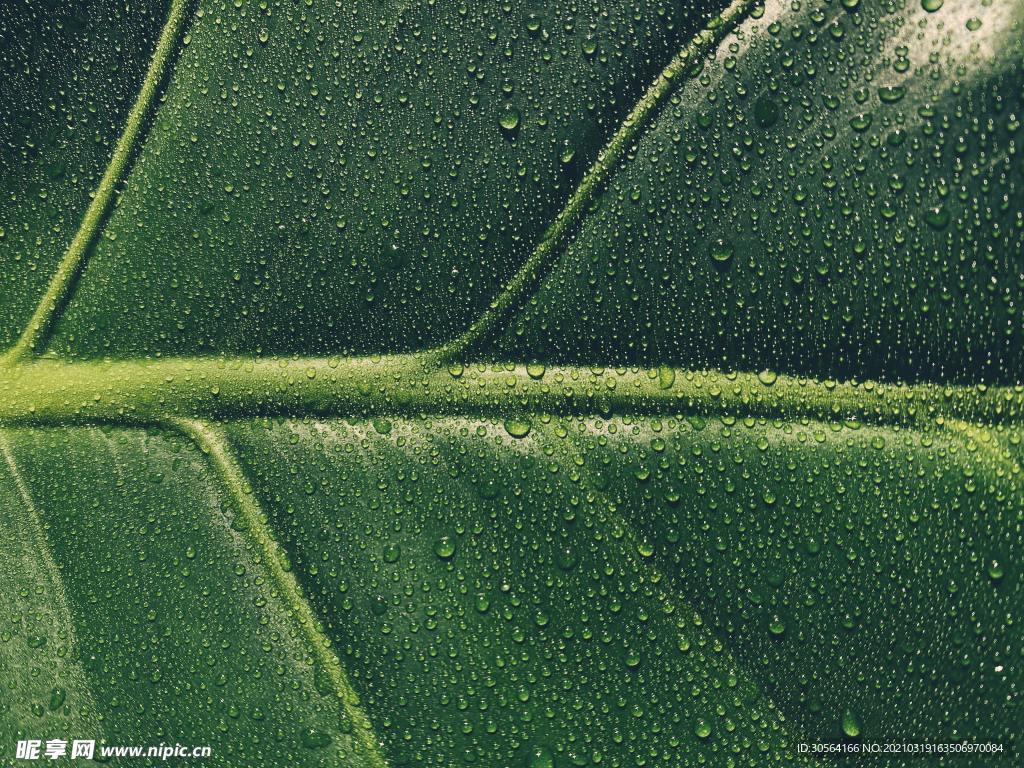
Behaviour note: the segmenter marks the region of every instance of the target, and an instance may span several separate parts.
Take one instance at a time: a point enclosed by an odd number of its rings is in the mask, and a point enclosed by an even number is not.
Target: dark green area
[[[1003,760],[957,757],[965,765],[1008,764],[1019,746],[1022,629],[1008,618],[1021,606],[1021,430],[918,432],[820,423],[782,424],[761,421],[611,418],[523,422],[528,427],[475,420],[258,424],[235,427],[232,438],[272,523],[289,549],[308,593],[329,623],[353,679],[399,766],[434,762],[526,766],[529,751],[549,749],[565,765],[635,764],[684,765],[723,761],[735,745],[738,764],[770,764],[779,742],[768,724],[777,717],[749,693],[760,690],[784,716],[791,746],[794,741],[947,743],[965,740],[1004,744]],[[707,740],[693,737],[701,723],[709,729]],[[906,764],[875,757],[879,766]]]
[[[113,0],[93,0],[76,4],[47,0],[9,0],[0,4],[0,277],[0,345],[8,347],[29,318],[62,255],[74,235],[105,168],[139,88],[167,10],[163,0],[149,0],[127,4]]]
[[[617,0],[599,4],[330,2],[201,4],[153,131],[127,184],[128,192],[86,272],[78,298],[58,329],[55,349],[75,354],[346,353],[418,349],[447,340],[469,324],[527,256],[601,148],[658,72],[718,8],[712,5]]]

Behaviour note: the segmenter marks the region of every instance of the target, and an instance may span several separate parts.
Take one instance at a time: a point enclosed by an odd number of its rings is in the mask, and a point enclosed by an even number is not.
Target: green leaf
[[[127,8],[113,0],[100,0],[80,4],[16,0],[0,6],[0,186],[4,202],[0,210],[0,263],[4,275],[0,283],[0,343],[11,345],[27,322],[61,256],[70,244],[108,163],[128,112],[138,92],[167,10],[161,2]]]
[[[1021,66],[1024,5],[967,1],[928,12],[917,1],[853,3],[774,4],[721,42],[713,60],[674,94],[612,181],[542,286],[508,327],[499,348],[501,357],[632,363],[786,371],[813,376],[1017,383],[1024,365],[1024,325],[1021,321],[1024,176],[1018,154],[1024,71]]]
[[[685,6],[617,0],[599,5],[431,3],[320,3],[224,9],[200,7],[147,143],[126,183],[127,192],[91,259],[78,297],[59,327],[55,347],[78,354],[285,353],[340,353],[415,349],[446,340],[467,325],[533,248],[545,227],[649,83],[715,9],[706,0]],[[505,128],[512,113],[520,116],[514,129]]]
[[[292,608],[295,586],[283,577],[259,527],[210,471],[203,455],[183,439],[133,429],[18,430],[4,437],[4,510],[4,594],[18,595],[4,622],[1,663],[10,706],[4,713],[5,750],[18,738],[90,738],[116,745],[177,740],[214,747],[222,764],[377,764],[374,751],[360,744],[363,713],[349,702],[350,690],[334,684],[323,658],[335,663],[319,626],[302,623],[302,614]]]
[[[819,763],[800,745],[962,744],[997,750],[931,758],[973,765],[1013,764],[1021,734],[1024,477],[1021,173],[1016,144],[1021,108],[1021,4],[816,2],[674,5],[651,2],[456,4],[172,2],[141,7],[89,3],[44,17],[28,6],[0,9],[2,180],[9,205],[0,215],[0,334],[9,348],[0,365],[0,590],[10,605],[0,621],[0,755],[23,739],[95,739],[102,746],[209,745],[209,765],[756,766]],[[913,765],[920,754],[876,755],[878,765]]]

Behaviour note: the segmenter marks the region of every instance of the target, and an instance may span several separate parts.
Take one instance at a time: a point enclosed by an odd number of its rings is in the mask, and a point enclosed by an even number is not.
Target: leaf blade
[[[42,715],[24,718],[21,709],[0,711],[0,728],[5,734],[24,733],[23,738],[83,738],[113,745],[152,745],[171,737],[190,746],[211,746],[218,764],[274,760],[299,765],[378,765],[351,734],[351,723],[335,692],[318,681],[314,654],[267,568],[262,552],[248,541],[242,525],[235,523],[234,501],[219,485],[202,455],[177,435],[118,429],[83,428],[58,430],[12,430],[6,433],[26,487],[34,500],[66,589],[70,617],[42,616],[54,623],[35,632],[52,639],[37,649],[22,646],[15,659],[29,669],[71,628],[77,637],[76,661],[82,665],[96,707],[72,696],[71,684],[65,685],[65,701],[52,711],[44,701]],[[64,710],[98,718],[97,731],[81,721],[82,732],[69,732]],[[5,549],[33,543],[23,539],[4,542]],[[42,600],[57,599],[58,595],[42,593]],[[26,695],[18,704],[35,703]]]
[[[735,37],[723,42],[700,75],[687,82],[645,136],[632,162],[623,167],[534,300],[507,328],[494,353],[497,357],[583,364],[630,364],[773,371],[839,379],[1019,383],[1022,360],[1018,308],[1024,291],[1019,266],[1024,246],[1017,224],[1022,179],[1015,161],[1023,7],[1015,1],[994,8],[981,3],[947,4],[933,13],[912,1],[898,8],[876,3],[792,7],[770,3],[762,17],[747,19]]]

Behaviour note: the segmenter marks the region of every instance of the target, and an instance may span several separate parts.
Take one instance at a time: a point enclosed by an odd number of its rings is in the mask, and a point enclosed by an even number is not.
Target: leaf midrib
[[[954,420],[983,424],[1018,422],[1024,417],[1024,386],[946,386],[934,384],[895,385],[869,381],[839,383],[791,376],[674,369],[551,367],[478,363],[437,368],[415,354],[359,358],[193,358],[76,362],[43,359],[0,369],[0,424],[63,425],[89,423],[156,423],[171,417],[222,420],[261,416],[476,415],[493,418],[518,414],[581,415],[631,414],[635,415],[690,414],[746,416],[792,421],[799,419],[928,427]]]
[[[142,87],[93,200],[51,283],[18,341],[0,361],[0,424],[151,423],[176,418],[221,420],[251,415],[467,414],[498,415],[514,412],[674,414],[739,412],[767,418],[865,421],[882,424],[922,424],[952,420],[994,423],[1019,419],[1024,409],[1024,388],[1018,386],[987,387],[836,382],[781,376],[769,387],[752,374],[661,368],[662,373],[636,368],[610,370],[563,367],[537,380],[520,365],[484,367],[466,379],[450,374],[470,350],[491,336],[502,319],[530,295],[584,215],[586,207],[677,85],[678,78],[750,14],[757,0],[735,0],[669,62],[617,129],[520,270],[462,335],[439,347],[409,354],[358,358],[188,358],[79,362],[43,360],[36,353],[69,301],[113,200],[113,191],[127,170],[183,30],[188,0],[173,0]],[[663,386],[666,371],[674,384]]]

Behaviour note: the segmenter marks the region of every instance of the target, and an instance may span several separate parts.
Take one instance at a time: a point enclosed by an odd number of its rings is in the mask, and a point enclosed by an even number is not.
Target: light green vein
[[[524,365],[454,365],[446,369],[428,368],[416,354],[369,358],[197,358],[80,362],[45,360],[0,368],[0,424],[56,425],[76,423],[154,423],[170,416],[214,421],[272,415],[366,416],[370,415],[461,414],[503,418],[518,414],[582,415],[589,414],[698,414],[795,420],[799,419],[935,427],[950,419],[981,423],[1020,423],[1024,415],[1024,385],[1006,387],[885,384],[871,381],[838,383],[790,376],[672,369],[549,367],[541,372]]]
[[[359,753],[374,768],[387,768],[387,763],[380,744],[341,663],[332,649],[330,640],[305,597],[295,576],[285,565],[286,558],[268,528],[259,505],[250,491],[243,473],[223,435],[215,428],[197,420],[175,418],[167,421],[192,439],[208,457],[227,491],[237,505],[251,541],[263,557],[277,590],[294,616],[319,668],[325,673],[348,718]]]
[[[127,117],[124,129],[118,140],[108,165],[75,235],[62,258],[46,290],[27,325],[14,345],[7,353],[8,358],[17,359],[32,355],[44,343],[75,285],[101,229],[106,216],[114,200],[116,187],[124,177],[154,103],[179,37],[186,15],[188,0],[172,0],[167,19],[160,35],[138,96]]]
[[[26,546],[37,545],[39,576],[45,583],[46,611],[61,625],[53,628],[59,636],[62,632],[66,637],[66,650],[57,662],[58,670],[49,670],[54,678],[73,690],[81,698],[76,710],[75,725],[90,733],[98,733],[99,725],[94,715],[97,711],[94,696],[86,675],[78,660],[81,656],[66,587],[52,550],[40,513],[19,468],[7,434],[0,429],[0,455],[26,512],[27,536]],[[29,575],[28,568],[23,562],[8,563],[22,576]],[[27,673],[25,669],[10,669],[9,674]],[[7,536],[13,532],[8,527]],[[15,601],[9,608],[14,610]],[[11,522],[17,524],[12,516]],[[14,514],[5,510],[5,514]]]
[[[702,58],[748,15],[757,4],[756,0],[735,0],[668,63],[626,118],[586,173],[576,190],[543,235],[538,245],[520,269],[490,304],[487,310],[479,316],[463,334],[430,353],[435,359],[445,363],[464,357],[476,344],[487,339],[501,320],[523,300],[558,256],[561,248],[580,220],[587,206],[665,100],[677,88],[678,78]]]

